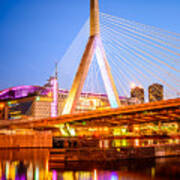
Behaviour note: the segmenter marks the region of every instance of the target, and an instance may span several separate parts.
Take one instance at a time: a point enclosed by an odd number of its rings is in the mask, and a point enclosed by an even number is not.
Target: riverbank
[[[164,145],[149,147],[124,147],[118,148],[102,149],[94,147],[78,148],[58,149],[51,149],[50,152],[50,162],[52,163],[56,163],[66,161],[68,162],[73,161],[114,161],[118,160],[135,159],[145,159],[150,158],[165,157],[176,156],[180,156],[180,147],[179,143],[174,145]]]

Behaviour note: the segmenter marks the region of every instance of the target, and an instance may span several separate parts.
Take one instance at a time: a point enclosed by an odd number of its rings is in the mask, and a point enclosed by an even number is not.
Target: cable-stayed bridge
[[[29,128],[46,127],[56,127],[58,124],[70,122],[71,123],[76,122],[87,121],[90,125],[91,122],[96,123],[112,125],[131,124],[159,121],[179,121],[180,113],[179,109],[180,105],[179,92],[180,83],[179,78],[180,68],[179,70],[180,50],[180,34],[171,32],[154,27],[142,24],[116,17],[103,13],[99,13],[98,0],[91,0],[91,5],[90,18],[85,24],[76,38],[64,56],[59,63],[60,73],[59,85],[66,89],[70,89],[70,91],[63,110],[63,115],[59,117],[28,121],[30,120],[17,120],[10,123],[0,125],[0,127],[25,127]],[[136,85],[146,89],[151,83],[162,83],[165,89],[165,100],[153,103],[147,103],[140,105],[135,105],[127,107],[122,107],[119,99],[119,95],[128,96],[132,85]],[[83,92],[106,93],[112,109],[108,110],[90,112],[81,114],[74,114],[75,109],[82,90]],[[144,101],[147,102],[147,94]]]
[[[164,85],[164,95],[165,99],[171,99],[179,96],[179,72],[180,42],[180,38],[179,34],[170,32],[154,27],[142,24],[116,17],[114,17],[104,13],[100,13],[100,28],[101,38],[111,70],[117,90],[120,96],[129,96],[131,87],[134,85],[139,86],[145,89],[145,101],[147,102],[148,96],[147,92],[148,86],[154,83],[158,83]],[[70,89],[79,63],[88,39],[89,27],[89,19],[85,24],[72,44],[64,56],[59,63],[60,74],[59,85],[65,89]],[[95,55],[88,73],[86,81],[83,88],[83,92],[93,92],[104,93],[106,92],[101,75],[96,56]]]

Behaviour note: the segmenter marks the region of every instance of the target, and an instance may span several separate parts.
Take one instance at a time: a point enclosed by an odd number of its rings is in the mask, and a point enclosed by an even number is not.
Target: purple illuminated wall
[[[28,86],[19,86],[6,89],[2,91],[0,91],[0,100],[4,100],[13,99],[21,98],[34,95],[38,94],[41,95],[46,95],[48,94],[48,90],[42,87],[38,86],[30,86],[26,85]]]

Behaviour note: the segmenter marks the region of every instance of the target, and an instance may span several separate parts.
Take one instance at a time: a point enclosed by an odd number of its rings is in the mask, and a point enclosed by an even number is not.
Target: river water
[[[61,162],[51,163],[50,160],[49,150],[45,149],[18,149],[14,150],[0,150],[0,179],[3,180],[52,180],[115,180],[141,180],[154,179],[165,180],[180,179],[180,157],[163,158],[140,160],[121,160],[114,162],[110,162],[106,163],[102,162],[95,163],[89,162],[90,163],[85,162],[63,163]]]

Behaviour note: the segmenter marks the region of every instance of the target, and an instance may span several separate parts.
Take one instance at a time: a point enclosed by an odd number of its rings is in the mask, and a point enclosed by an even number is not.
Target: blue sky
[[[0,90],[17,85],[43,85],[51,74],[54,69],[54,63],[61,58],[89,16],[89,0],[0,0]],[[116,16],[142,23],[154,26],[179,33],[180,33],[180,0],[100,0],[100,11]]]

